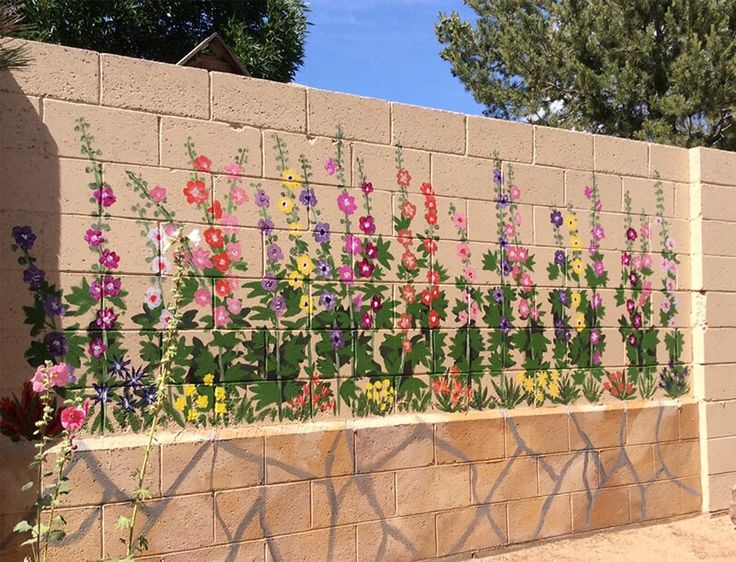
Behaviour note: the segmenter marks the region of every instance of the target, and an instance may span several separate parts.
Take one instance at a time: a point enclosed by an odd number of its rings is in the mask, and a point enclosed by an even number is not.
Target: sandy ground
[[[494,555],[486,555],[479,560],[490,562],[578,562],[582,561],[611,562],[633,561],[642,562],[736,561],[736,529],[728,516],[699,516],[671,522],[621,530],[600,532],[579,538],[554,541]]]

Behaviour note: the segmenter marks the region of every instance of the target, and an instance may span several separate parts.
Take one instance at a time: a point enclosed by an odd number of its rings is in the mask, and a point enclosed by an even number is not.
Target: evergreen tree
[[[690,147],[699,145],[736,149],[736,3],[732,0],[465,0],[478,16],[475,24],[462,20],[457,13],[440,14],[435,33],[443,46],[440,56],[451,63],[453,71],[490,116]]]
[[[303,0],[15,0],[29,29],[20,34],[25,38],[110,53],[175,63],[212,32],[217,31],[229,45],[252,76],[285,82],[291,80],[303,62],[304,46],[307,31],[306,6]]]

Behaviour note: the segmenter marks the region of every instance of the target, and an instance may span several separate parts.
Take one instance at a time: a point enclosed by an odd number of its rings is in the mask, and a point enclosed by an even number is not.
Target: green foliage
[[[728,0],[517,0],[467,0],[467,4],[478,14],[476,24],[461,19],[457,13],[440,14],[435,33],[444,47],[440,55],[452,65],[452,71],[492,117],[533,121],[541,124],[686,146],[702,145],[730,149],[736,148],[736,131],[732,109],[736,100],[736,3]]]
[[[237,0],[158,0],[154,2],[137,0],[18,0],[18,7],[30,27],[19,34],[26,38],[122,55],[175,63],[201,41],[215,31],[221,35],[253,77],[289,82],[303,62],[304,44],[307,32],[306,5],[302,0],[253,0],[245,2]]]

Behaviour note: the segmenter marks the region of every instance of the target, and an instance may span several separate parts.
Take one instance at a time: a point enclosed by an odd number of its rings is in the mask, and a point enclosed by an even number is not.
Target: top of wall
[[[662,179],[686,183],[690,181],[691,158],[713,162],[708,177],[699,178],[702,182],[736,185],[736,154],[712,149],[688,149],[468,115],[258,79],[36,42],[25,42],[33,62],[26,68],[0,74],[0,91],[109,107],[307,134],[313,136],[335,137],[337,123],[341,124],[348,140],[390,145],[399,144],[409,148],[470,157],[490,158],[496,155],[504,161],[620,175],[651,178],[658,172]]]

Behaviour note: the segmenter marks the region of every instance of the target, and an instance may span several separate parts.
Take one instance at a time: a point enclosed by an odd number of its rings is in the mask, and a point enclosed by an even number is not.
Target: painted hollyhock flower
[[[103,235],[102,230],[93,228],[89,228],[84,235],[84,239],[88,244],[91,248],[97,248],[106,241],[105,237]]]
[[[227,253],[231,260],[236,261],[240,260],[242,257],[242,247],[240,243],[236,242],[231,242],[226,245],[226,249]]]
[[[119,264],[120,259],[117,253],[108,249],[104,249],[101,254],[98,261],[105,269],[112,270],[117,268]]]
[[[591,199],[593,195],[593,190],[591,186],[590,185],[586,185],[584,188],[584,195],[587,199]]]
[[[219,327],[227,325],[230,320],[230,316],[228,311],[225,306],[217,306],[214,310],[214,324]]]
[[[397,182],[400,186],[405,187],[409,186],[412,178],[408,171],[402,168],[397,171]]]
[[[233,297],[227,299],[226,303],[228,312],[233,315],[237,315],[241,313],[243,307],[241,299]]]
[[[116,201],[113,189],[109,186],[102,186],[93,192],[94,199],[98,202],[97,203],[103,207],[109,207],[113,205]]]
[[[475,269],[469,266],[467,267],[466,267],[463,273],[465,280],[469,283],[473,283],[476,279],[476,275]]]
[[[203,172],[211,172],[212,166],[212,161],[207,157],[203,155],[200,155],[195,158],[193,163],[196,170]]]
[[[316,264],[316,269],[319,276],[324,279],[328,279],[332,277],[332,267],[328,260],[318,260]]]
[[[368,181],[364,181],[361,186],[361,188],[362,192],[366,195],[370,195],[373,191],[374,190],[373,185],[372,183]]]
[[[206,249],[201,247],[196,247],[191,252],[191,259],[193,264],[199,269],[205,269],[213,267],[210,251]]]
[[[324,307],[327,310],[332,310],[335,306],[337,301],[336,296],[334,292],[327,289],[324,289],[320,296],[319,301],[320,305]]]
[[[556,209],[551,212],[550,217],[550,221],[555,227],[559,228],[563,223],[563,218],[562,214],[558,209],[557,211]]]
[[[463,261],[467,260],[470,255],[470,249],[468,244],[464,243],[458,243],[456,250],[457,256]]]
[[[156,256],[152,262],[152,271],[157,274],[166,274],[171,270],[172,266],[170,260],[164,256]]]
[[[357,205],[354,197],[350,195],[347,191],[343,191],[337,198],[337,203],[339,208],[344,214],[351,215],[354,213],[357,208]]]
[[[329,336],[331,344],[334,349],[342,349],[345,345],[343,331],[336,329],[330,331]]]
[[[605,232],[604,228],[600,225],[596,225],[592,230],[592,234],[593,238],[597,241],[602,241],[605,237]]]
[[[530,309],[528,301],[525,299],[521,299],[518,308],[519,315],[521,319],[527,319],[530,313]]]
[[[353,270],[350,266],[345,265],[338,268],[338,275],[341,282],[345,284],[352,284],[354,280]]]
[[[317,205],[318,201],[315,194],[314,190],[310,188],[304,188],[301,192],[299,196],[299,200],[304,206],[308,207],[312,207]]]
[[[45,297],[43,305],[45,314],[50,318],[56,317],[57,316],[61,317],[66,315],[66,310],[63,305],[60,297],[53,294],[49,294]]]
[[[145,291],[144,298],[144,302],[150,309],[154,309],[159,307],[162,301],[162,297],[160,288],[155,287],[150,287]]]
[[[592,296],[591,302],[593,309],[598,309],[602,304],[602,297],[600,293],[595,292]]]
[[[232,186],[230,192],[230,199],[235,205],[240,206],[249,201],[249,197],[246,191],[243,187],[239,186]]]
[[[521,196],[521,190],[515,185],[510,188],[509,194],[511,201],[516,202],[520,200]]]
[[[368,329],[372,328],[373,324],[373,318],[370,312],[365,312],[361,317],[361,327],[364,329]]]
[[[222,248],[224,244],[224,240],[222,232],[219,228],[214,227],[210,227],[204,231],[203,235],[205,240],[210,247],[215,248]]]
[[[82,429],[87,419],[90,405],[90,400],[88,397],[81,406],[76,406],[68,407],[62,410],[60,417],[62,427],[68,431],[72,432],[76,432]]]
[[[637,232],[633,227],[632,229],[631,227],[627,229],[626,234],[626,238],[630,241],[634,241],[636,240],[638,236]]]
[[[227,271],[230,265],[230,259],[227,253],[221,253],[213,256],[213,263],[214,267],[223,273]]]
[[[378,246],[371,242],[367,242],[364,246],[364,252],[366,256],[370,259],[376,259],[378,255]]]
[[[102,358],[107,350],[107,347],[101,338],[96,338],[89,343],[88,350],[88,354],[92,357],[98,359]]]
[[[109,297],[116,297],[119,295],[121,288],[121,281],[120,279],[110,275],[106,275],[103,279],[102,284],[102,291],[104,296]]]
[[[332,158],[328,157],[325,162],[325,170],[328,176],[332,176],[336,173],[338,166],[337,162]]]
[[[183,191],[188,203],[193,204],[200,205],[206,202],[209,198],[209,191],[206,187],[204,182],[200,180],[192,180],[194,181],[189,181]]]
[[[428,329],[434,329],[438,327],[440,323],[440,317],[438,311],[433,309],[429,311],[428,318]]]
[[[271,302],[270,307],[277,317],[281,316],[286,310],[287,307],[285,298],[281,295],[278,295],[273,298]]]
[[[14,226],[12,229],[12,236],[16,245],[23,250],[27,250],[31,249],[37,237],[32,231],[31,226]]]
[[[358,271],[360,276],[364,278],[370,278],[372,275],[375,267],[366,257],[364,259],[358,262],[357,265]]]
[[[98,311],[96,319],[96,325],[100,328],[104,330],[109,330],[113,328],[118,317],[112,308],[106,308]]]
[[[373,216],[367,215],[369,216],[361,216],[359,219],[359,227],[361,231],[365,234],[370,236],[374,234],[376,230],[375,221]]]
[[[349,234],[345,236],[345,244],[344,248],[346,252],[352,255],[359,255],[363,250],[362,242],[360,238],[356,236]]]
[[[43,339],[47,350],[52,357],[61,357],[67,354],[69,350],[67,339],[63,334],[56,332],[51,332]]]

